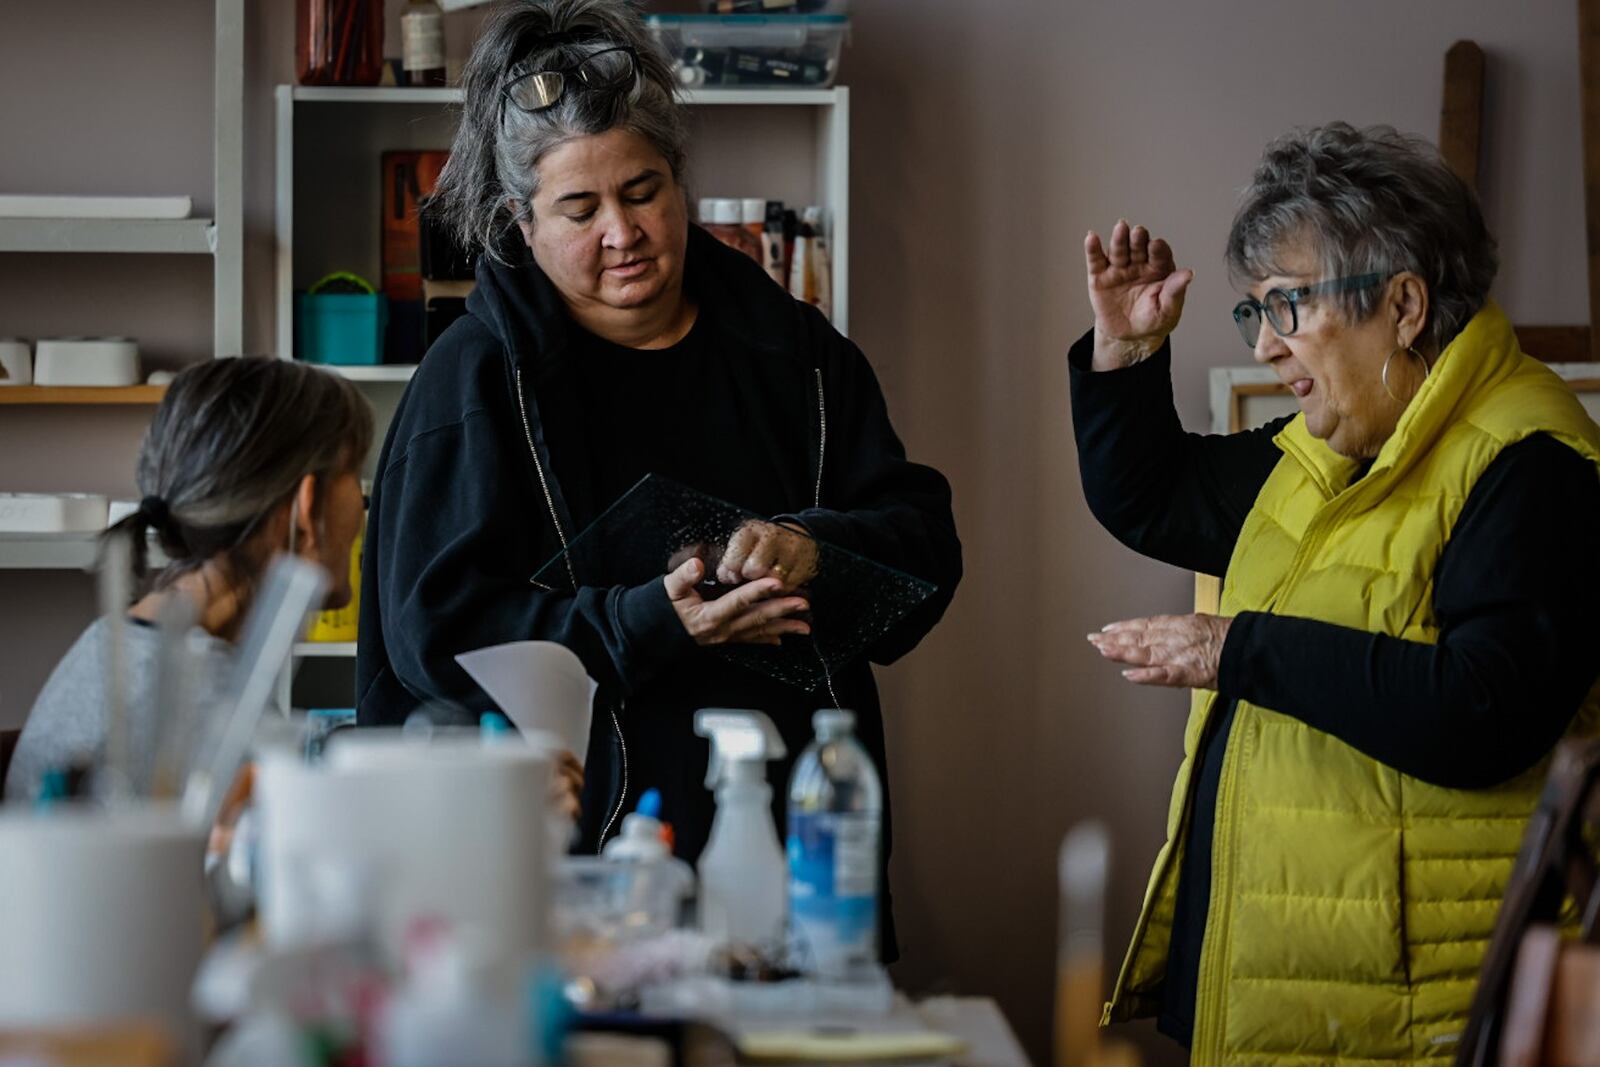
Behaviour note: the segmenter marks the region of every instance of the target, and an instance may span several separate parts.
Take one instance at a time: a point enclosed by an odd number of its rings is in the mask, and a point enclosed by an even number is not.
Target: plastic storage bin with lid
[[[651,15],[646,22],[669,57],[682,87],[801,88],[819,89],[831,87],[836,79],[841,52],[848,38],[850,21],[842,3],[830,3],[824,10],[807,14]]]

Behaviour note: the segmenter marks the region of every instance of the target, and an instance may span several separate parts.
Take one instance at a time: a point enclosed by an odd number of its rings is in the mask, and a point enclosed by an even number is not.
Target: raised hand
[[[1119,220],[1111,231],[1109,247],[1103,245],[1098,234],[1089,231],[1084,241],[1090,302],[1095,314],[1094,370],[1110,370],[1131,365],[1155,353],[1180,320],[1186,290],[1193,278],[1193,270],[1177,270],[1170,246],[1162,239],[1151,239],[1147,229]]]

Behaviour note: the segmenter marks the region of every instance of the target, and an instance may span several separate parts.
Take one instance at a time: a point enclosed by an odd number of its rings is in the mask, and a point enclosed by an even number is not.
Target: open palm
[[[1194,272],[1177,269],[1170,246],[1163,239],[1151,239],[1144,226],[1131,227],[1120,219],[1111,232],[1109,246],[1103,245],[1099,236],[1091,231],[1084,240],[1089,293],[1098,339],[1115,348],[1132,359],[1142,358],[1154,352],[1178,324],[1186,292]]]

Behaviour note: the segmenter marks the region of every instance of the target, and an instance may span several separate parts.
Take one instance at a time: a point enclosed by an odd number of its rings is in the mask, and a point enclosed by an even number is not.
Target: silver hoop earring
[[[1386,359],[1382,367],[1380,377],[1383,387],[1390,398],[1398,403],[1403,403],[1402,399],[1394,393],[1388,382],[1389,369],[1394,355],[1403,351],[1415,357],[1421,364],[1423,368],[1423,378],[1425,382],[1431,373],[1431,366],[1425,357],[1412,346],[1396,347]]]

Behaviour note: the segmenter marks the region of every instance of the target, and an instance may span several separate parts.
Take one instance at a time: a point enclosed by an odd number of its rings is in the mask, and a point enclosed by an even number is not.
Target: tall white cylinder
[[[137,1019],[162,1024],[177,1044],[195,1054],[198,1036],[190,1006],[190,988],[203,951],[205,904],[203,877],[204,832],[182,824],[173,808],[150,806],[108,812],[92,809],[0,813],[0,912],[6,927],[0,950],[0,1029],[91,1026]]]
[[[390,958],[400,958],[406,933],[414,920],[432,918],[478,932],[514,961],[546,948],[547,877],[549,870],[547,815],[551,804],[551,763],[536,749],[517,743],[487,746],[468,742],[420,744],[385,738],[364,739],[359,732],[341,738],[324,765],[307,765],[289,754],[267,754],[260,763],[257,787],[262,820],[261,916],[268,943],[283,947],[315,940],[344,914],[364,915]]]

